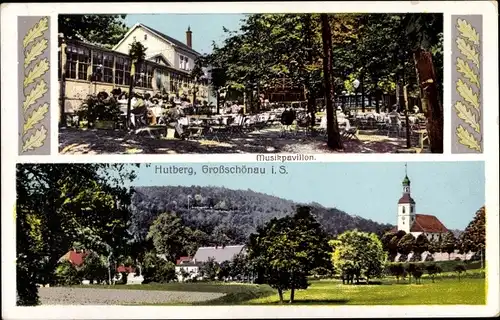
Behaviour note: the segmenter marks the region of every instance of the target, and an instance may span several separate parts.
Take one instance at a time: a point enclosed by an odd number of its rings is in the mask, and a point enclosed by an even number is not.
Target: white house
[[[179,70],[188,71],[193,69],[195,61],[201,54],[196,51],[192,48],[192,32],[189,26],[186,32],[186,42],[184,43],[165,34],[159,31],[138,22],[128,31],[122,39],[113,49],[114,50],[123,53],[128,54],[130,46],[134,41],[141,42],[147,48],[146,53],[146,60],[153,61]]]
[[[416,202],[411,196],[410,180],[406,173],[402,183],[402,195],[398,202],[397,217],[397,227],[390,231],[395,232],[402,230],[413,235],[416,239],[420,234],[424,234],[430,240],[438,239],[440,234],[441,235],[448,232],[448,230],[440,220],[433,215],[423,214],[416,214]]]
[[[246,254],[246,250],[244,245],[232,245],[230,246],[204,247],[200,247],[192,259],[183,259],[184,257],[178,260],[175,269],[179,283],[189,279],[200,279],[200,267],[211,258],[219,264],[225,261],[229,261],[239,254]]]
[[[190,262],[182,262],[179,264],[175,266],[175,272],[177,276],[177,278],[179,282],[183,282],[187,280],[200,279],[200,269],[201,263],[194,262],[188,261]]]

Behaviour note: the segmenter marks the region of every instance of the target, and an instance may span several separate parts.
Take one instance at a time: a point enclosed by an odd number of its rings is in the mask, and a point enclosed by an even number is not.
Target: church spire
[[[407,163],[405,163],[405,176],[403,180],[403,186],[407,186],[409,187],[411,182],[410,181],[409,177],[408,179],[407,168]]]

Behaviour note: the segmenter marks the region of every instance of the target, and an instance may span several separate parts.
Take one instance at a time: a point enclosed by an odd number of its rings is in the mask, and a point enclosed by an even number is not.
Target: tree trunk
[[[321,14],[322,27],[323,57],[323,63],[324,79],[326,95],[325,94],[326,102],[327,124],[328,141],[327,144],[330,149],[337,150],[343,149],[343,146],[338,127],[338,124],[335,111],[333,108],[333,102],[334,90],[332,80],[332,36],[329,21],[328,14]]]
[[[66,127],[67,123],[66,124],[65,105],[65,99],[66,77],[66,49],[67,45],[65,44],[63,39],[63,42],[60,47],[61,53],[61,67],[60,65],[61,70],[60,91],[60,126],[62,127]]]
[[[362,112],[365,113],[365,96],[364,79],[364,75],[362,72],[361,77],[361,82],[360,80],[361,88],[361,102]]]
[[[220,114],[220,92],[221,91],[217,90],[216,95],[216,113],[219,114]]]
[[[193,89],[193,107],[196,103],[196,96],[197,92],[196,89],[196,84],[194,84]]]
[[[278,289],[278,292],[281,305],[283,302],[283,293],[282,289]]]
[[[410,126],[409,123],[408,107],[407,92],[407,86],[406,84],[403,88],[404,104],[405,123],[406,125],[406,145],[408,149],[411,148]]]
[[[376,113],[380,113],[379,98],[380,100],[380,92],[378,88],[377,89],[377,84],[375,84],[375,101],[376,99],[375,103]]]
[[[135,80],[135,62],[132,62],[132,68],[130,76],[130,81],[128,98],[127,107],[126,127],[128,129],[130,129],[131,119],[131,105],[132,93]]]
[[[422,105],[427,121],[427,128],[429,139],[430,149],[432,153],[443,153],[443,112],[442,107],[439,102],[438,90],[436,82],[436,77],[432,59],[432,54],[421,48],[414,53],[414,59],[417,77],[417,80],[420,86],[422,95]]]
[[[309,114],[310,112],[311,120],[310,126],[311,128],[311,132],[313,132],[316,119],[315,121],[315,97],[312,95],[310,89],[308,92],[308,96],[307,107]]]
[[[294,302],[295,288],[292,287],[291,289],[290,298],[289,302],[290,304]]]

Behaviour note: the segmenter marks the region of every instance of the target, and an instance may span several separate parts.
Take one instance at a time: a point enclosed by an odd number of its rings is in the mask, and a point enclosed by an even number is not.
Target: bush
[[[106,265],[103,260],[103,258],[96,253],[92,251],[85,257],[85,263],[80,271],[83,278],[90,281],[91,283],[96,279],[99,283],[108,279],[108,270]]]
[[[158,283],[164,283],[169,282],[176,279],[175,269],[175,265],[171,262],[165,260],[156,256],[155,252],[148,252],[145,257],[144,261],[144,265],[142,269],[142,274],[144,278],[144,283],[149,283],[153,282]]]
[[[57,266],[55,272],[56,279],[56,283],[62,285],[76,285],[81,284],[83,278],[81,273],[68,261],[64,261]]]
[[[121,114],[120,107],[115,99],[108,97],[107,93],[101,92],[96,95],[89,95],[83,103],[77,113],[80,121],[84,120],[88,121],[90,127],[94,124],[96,120],[107,121],[117,121]]]

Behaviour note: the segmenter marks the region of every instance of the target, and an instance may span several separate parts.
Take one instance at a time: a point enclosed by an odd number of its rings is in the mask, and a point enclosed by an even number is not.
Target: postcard
[[[124,3],[7,3],[1,5],[2,237],[2,316],[7,319],[116,318],[305,318],[491,316],[500,315],[499,191],[498,4],[490,1],[442,1],[340,2]]]

